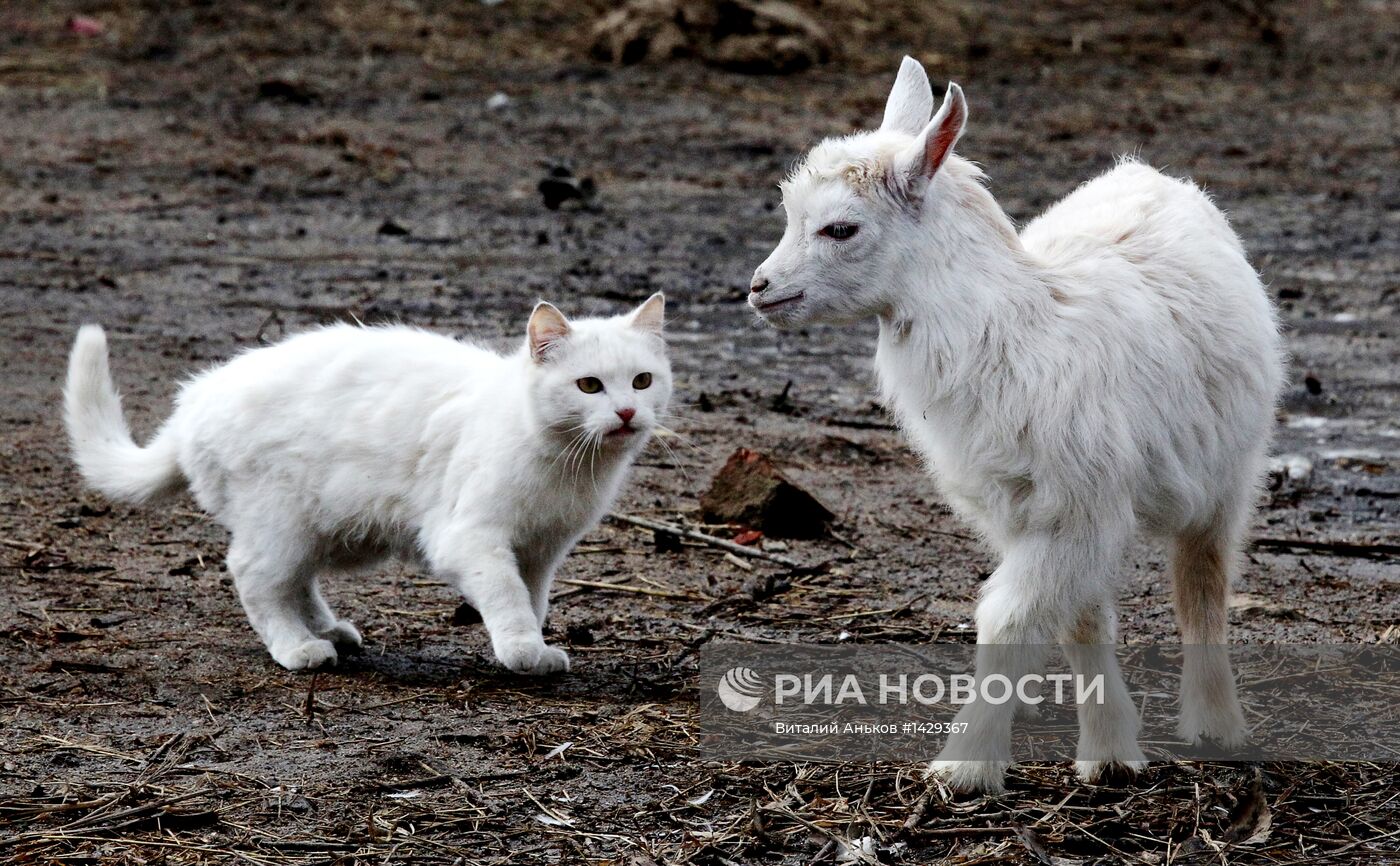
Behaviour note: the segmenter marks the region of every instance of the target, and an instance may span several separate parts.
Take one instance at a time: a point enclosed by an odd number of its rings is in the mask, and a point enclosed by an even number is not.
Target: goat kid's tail
[[[137,503],[154,499],[177,490],[183,479],[177,462],[175,442],[167,432],[162,431],[144,448],[134,443],[123,415],[120,399],[109,373],[107,343],[102,327],[88,324],[79,330],[70,356],[64,398],[65,421],[76,463],[86,483],[113,500]]]

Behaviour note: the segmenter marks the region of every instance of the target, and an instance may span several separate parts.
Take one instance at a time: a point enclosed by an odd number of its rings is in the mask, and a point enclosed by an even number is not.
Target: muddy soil
[[[696,650],[705,640],[917,642],[969,640],[972,602],[992,559],[948,512],[871,396],[872,325],[777,334],[758,325],[743,302],[750,273],[782,233],[776,184],[795,157],[820,137],[875,125],[900,54],[918,54],[936,81],[956,77],[972,100],[972,124],[959,150],[985,167],[999,201],[1022,222],[1127,152],[1204,184],[1229,213],[1280,304],[1292,355],[1276,450],[1312,461],[1309,477],[1281,482],[1259,512],[1231,625],[1239,640],[1385,642],[1400,640],[1400,564],[1383,546],[1400,543],[1400,184],[1395,3],[925,3],[811,3],[840,48],[832,62],[793,76],[742,75],[688,60],[618,68],[589,59],[590,29],[602,2],[177,4],[102,1],[8,5],[0,10],[0,482],[0,860],[27,862],[316,862],[803,863],[840,857],[846,840],[872,836],[879,862],[1375,862],[1400,862],[1394,765],[1158,765],[1134,783],[1085,787],[1062,765],[1018,766],[1004,799],[947,799],[910,768],[703,764],[695,753]],[[574,672],[543,682],[496,671],[480,626],[454,624],[454,593],[415,571],[398,567],[326,587],[333,606],[365,632],[367,653],[313,678],[276,669],[245,622],[223,565],[225,535],[186,499],[153,509],[112,506],[82,489],[66,457],[55,398],[75,326],[103,322],[134,429],[147,434],[168,410],[174,381],[241,349],[326,320],[396,321],[513,345],[537,297],[580,313],[615,311],[659,289],[669,295],[678,437],[648,452],[618,510],[663,520],[694,519],[707,481],[738,445],[762,450],[837,512],[840,540],[791,542],[788,556],[822,567],[797,573],[699,545],[658,552],[649,532],[609,522],[588,535],[560,575],[548,636],[572,652]],[[1159,550],[1134,549],[1120,599],[1124,639],[1151,642],[1174,634]],[[537,183],[559,164],[597,184],[592,202],[545,208]],[[1273,810],[1270,836],[1219,854],[1218,842],[1259,801]]]

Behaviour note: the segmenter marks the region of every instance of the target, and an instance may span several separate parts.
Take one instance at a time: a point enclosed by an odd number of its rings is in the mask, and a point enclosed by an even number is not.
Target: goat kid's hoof
[[[272,656],[277,663],[288,670],[295,671],[308,671],[334,666],[339,659],[335,647],[330,641],[322,639],[312,639],[284,648],[277,648],[272,651]]]
[[[1016,705],[1014,716],[1015,721],[1030,722],[1040,721],[1042,714],[1039,705],[1024,703],[1020,703]]]
[[[1248,741],[1248,729],[1242,715],[1234,716],[1226,714],[1222,717],[1215,719],[1192,718],[1182,717],[1177,728],[1177,735],[1182,741],[1198,747],[1216,747],[1220,752],[1225,753],[1236,751]]]
[[[569,671],[569,657],[564,651],[547,645],[540,638],[534,640],[519,640],[499,646],[496,651],[497,657],[501,664],[515,673],[531,675],[544,675]]]
[[[929,766],[929,773],[941,779],[953,790],[963,793],[998,794],[1005,791],[1005,773],[1010,763],[1003,761],[965,761],[940,759],[932,762]]]
[[[1077,777],[1088,784],[1113,784],[1130,782],[1139,773],[1147,769],[1148,763],[1145,758],[1140,760],[1077,760],[1075,764]]]

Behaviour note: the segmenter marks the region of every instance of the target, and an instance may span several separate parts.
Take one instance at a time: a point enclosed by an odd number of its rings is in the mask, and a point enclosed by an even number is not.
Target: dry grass
[[[10,862],[133,862],[303,864],[334,862],[425,863],[548,861],[602,863],[906,862],[1087,864],[1092,863],[1383,863],[1400,848],[1400,787],[1390,769],[1368,764],[1158,765],[1129,784],[1083,785],[1061,765],[1022,765],[1012,770],[1009,793],[997,798],[959,798],[915,768],[880,766],[694,764],[689,732],[692,720],[658,704],[641,704],[589,729],[588,737],[556,743],[546,724],[534,728],[526,746],[527,769],[464,779],[426,761],[403,767],[402,777],[346,791],[348,811],[315,806],[302,793],[195,758],[201,738],[177,733],[146,755],[121,753],[105,746],[50,738],[23,745],[24,749],[85,752],[120,762],[125,771],[0,800],[0,858]],[[667,795],[637,813],[633,827],[620,826],[615,804],[571,795],[567,769],[590,765],[617,768],[674,767]]]

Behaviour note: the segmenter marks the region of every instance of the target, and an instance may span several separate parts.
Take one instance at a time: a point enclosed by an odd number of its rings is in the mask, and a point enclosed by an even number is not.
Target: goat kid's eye
[[[859,230],[859,225],[848,223],[833,223],[822,228],[818,233],[822,235],[838,241],[848,239],[854,236]]]
[[[635,376],[632,383],[632,387],[636,390],[643,390],[649,387],[652,383],[652,374],[645,372]]]
[[[596,377],[585,377],[577,380],[576,383],[579,390],[586,394],[595,394],[604,390],[603,382]]]

